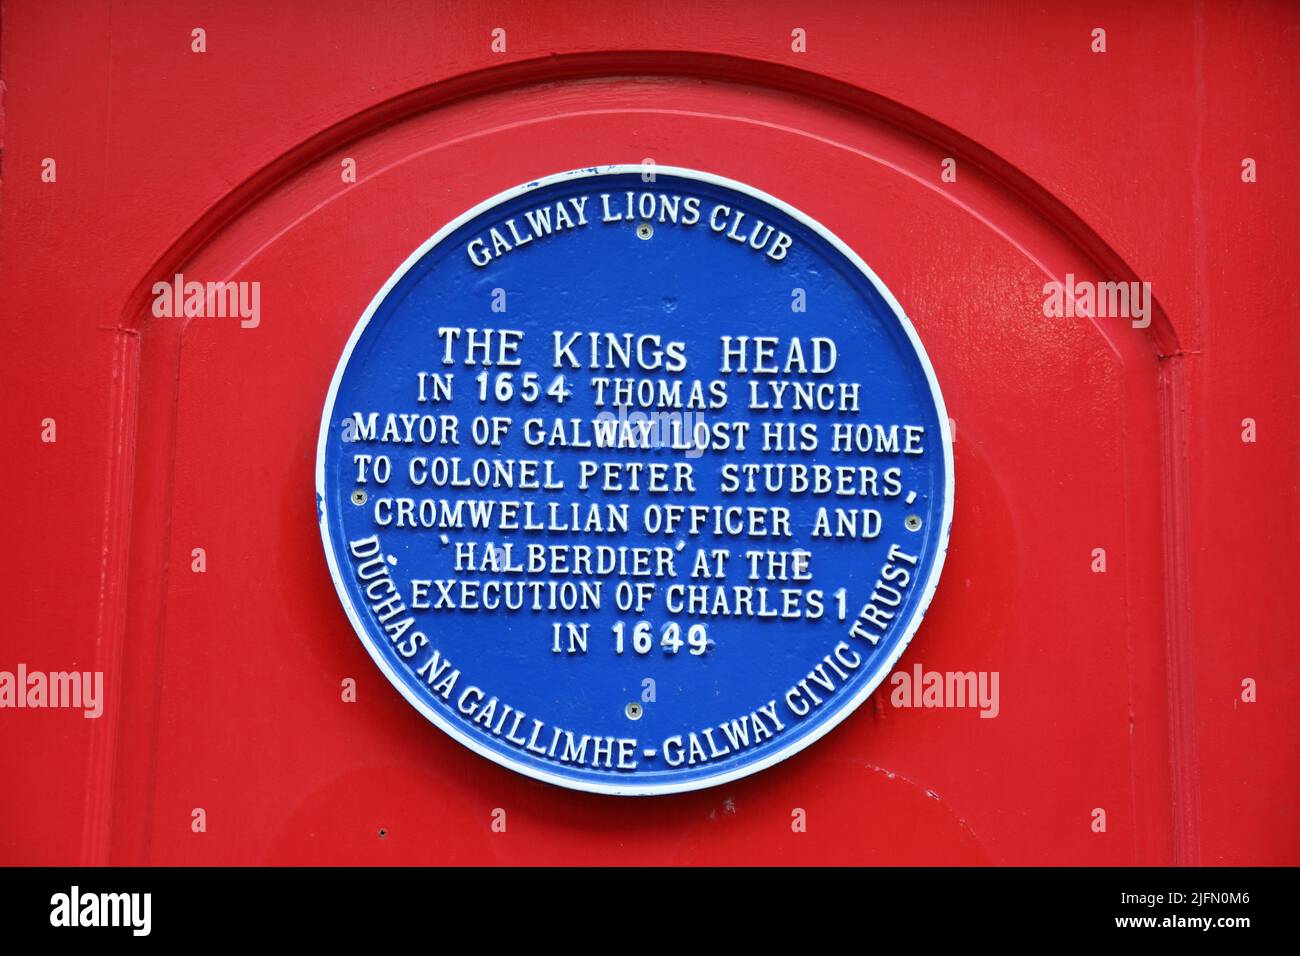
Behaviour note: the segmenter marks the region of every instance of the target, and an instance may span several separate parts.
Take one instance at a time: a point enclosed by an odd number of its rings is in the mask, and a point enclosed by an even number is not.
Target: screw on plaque
[[[908,515],[905,519],[904,524],[907,530],[914,532],[919,530],[922,526],[922,521],[920,517],[916,515]]]
[[[652,237],[654,231],[652,225],[648,222],[642,222],[637,226],[636,235],[643,240],[647,240]]]
[[[643,714],[643,709],[641,704],[637,702],[629,702],[625,709],[626,716],[631,720],[639,720]]]
[[[351,496],[352,502],[356,505],[364,505],[368,498],[367,494],[364,490],[358,489],[353,492]]]

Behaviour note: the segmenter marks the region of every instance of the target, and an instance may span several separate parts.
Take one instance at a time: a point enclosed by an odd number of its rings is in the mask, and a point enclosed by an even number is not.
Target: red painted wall
[[[0,863],[1298,863],[1297,451],[1300,447],[1296,259],[1300,241],[1300,14],[1289,4],[745,3],[442,4],[6,2],[0,12],[0,339],[5,519],[0,670],[104,670],[108,693],[101,719],[61,710],[0,710]],[[884,691],[815,747],[755,777],[705,792],[635,802],[560,791],[499,769],[447,739],[401,700],[368,660],[334,596],[316,532],[311,476],[319,411],[340,350],[367,301],[409,252],[453,216],[507,187],[563,169],[649,158],[747,181],[818,218],[864,256],[910,314],[936,368],[956,430],[957,501],[951,551],[934,606],[900,666],[1000,673],[1000,714],[895,708]],[[152,318],[149,286],[176,273],[262,282],[262,324]],[[1151,282],[1153,322],[1044,318],[1042,286],[1065,276]],[[791,832],[793,809],[807,811],[807,833]],[[507,810],[507,832],[491,832],[493,809]],[[346,677],[358,682],[356,703],[340,700]],[[343,160],[356,160],[357,183],[341,181]],[[495,27],[506,29],[506,53],[490,49]],[[1243,159],[1256,160],[1257,182],[1242,182]],[[941,180],[943,159],[956,159],[957,181]]]

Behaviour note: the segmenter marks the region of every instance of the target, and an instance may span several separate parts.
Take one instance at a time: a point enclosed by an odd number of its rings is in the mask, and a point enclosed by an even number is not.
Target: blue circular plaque
[[[552,176],[494,196],[445,226],[411,255],[375,296],[347,343],[325,401],[317,458],[317,506],[325,552],[342,604],[373,660],[408,701],[444,732],[496,763],[550,783],[603,793],[645,796],[707,787],[754,773],[803,749],[844,719],[881,683],[910,641],[934,594],[946,550],[953,503],[952,439],[938,384],[914,329],[889,291],[854,252],[817,222],[769,195],[713,174],[650,165],[598,167]]]

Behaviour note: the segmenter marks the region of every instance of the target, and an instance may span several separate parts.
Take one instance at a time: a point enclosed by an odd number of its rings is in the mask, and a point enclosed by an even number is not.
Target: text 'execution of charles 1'
[[[342,603],[370,655],[397,689],[439,728],[485,757],[540,780],[589,791],[642,796],[711,786],[761,770],[807,746],[849,715],[886,676],[910,640],[934,594],[947,545],[953,498],[952,442],[938,383],[914,330],[893,297],[855,253],[820,225],[777,199],[734,181],[687,169],[611,166],[559,174],[496,196],[441,229],[404,263],[377,294],[348,341],[325,402],[317,461],[317,504],[325,551]]]

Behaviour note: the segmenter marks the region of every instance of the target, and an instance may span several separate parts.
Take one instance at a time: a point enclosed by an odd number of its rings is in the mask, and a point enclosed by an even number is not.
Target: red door
[[[8,2],[3,9],[3,176],[0,198],[8,618],[0,635],[0,672],[103,672],[102,715],[39,707],[0,709],[0,863],[1300,863],[1296,718],[1297,362],[1297,13],[1283,5],[1048,8],[1032,5],[750,3],[741,17],[690,3],[406,6]],[[366,304],[408,255],[449,220],[507,188],[567,169],[649,160],[741,180],[825,223],[869,264],[908,313],[933,363],[953,423],[957,496],[950,551],[935,601],[898,671],[997,675],[997,706],[918,707],[894,680],[820,742],[761,774],[706,791],[634,801],[561,790],[490,764],[434,729],[389,686],[358,642],[332,589],[311,505],[317,424],[337,359]],[[157,316],[152,286],[175,275],[260,284],[257,320]],[[1074,310],[1082,289],[1133,289],[1129,312]],[[1069,287],[1071,306],[1054,315],[1053,282]]]

